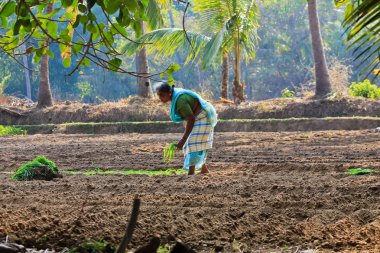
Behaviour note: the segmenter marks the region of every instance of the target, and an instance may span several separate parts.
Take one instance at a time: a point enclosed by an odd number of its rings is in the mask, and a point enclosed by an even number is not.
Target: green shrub
[[[94,86],[88,82],[86,81],[82,81],[84,82],[79,82],[75,84],[76,88],[80,91],[80,97],[83,102],[92,102],[92,97],[94,90]]]
[[[22,129],[11,126],[6,126],[0,125],[0,135],[23,135],[27,134],[27,131]]]
[[[52,161],[43,156],[38,156],[32,161],[28,162],[23,165],[12,175],[12,179],[20,181],[36,179],[46,179],[48,180],[53,178],[54,176],[59,174],[59,171],[55,163]],[[43,168],[42,170],[40,169]]]
[[[283,98],[290,98],[295,97],[295,92],[290,90],[287,88],[286,88],[281,91],[282,97]]]
[[[373,84],[368,80],[364,80],[363,82],[359,82],[357,83],[353,82],[350,86],[350,91],[349,89],[350,94],[354,96],[361,97],[376,99],[380,99],[380,88]]]

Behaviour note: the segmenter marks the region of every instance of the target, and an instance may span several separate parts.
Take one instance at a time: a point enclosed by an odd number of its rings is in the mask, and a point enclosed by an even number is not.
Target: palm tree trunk
[[[38,96],[38,103],[37,107],[39,108],[52,106],[53,105],[53,101],[50,87],[49,76],[49,58],[47,54],[46,54],[42,56],[41,61],[40,78],[40,82]],[[47,7],[47,14],[52,12],[53,8],[53,4],[51,2]],[[48,43],[48,38],[45,43],[46,46]]]
[[[222,76],[221,91],[221,98],[226,99],[228,99],[228,78],[229,74],[228,65],[228,52],[226,49],[223,54],[222,72]]]
[[[27,55],[23,55],[23,63],[25,67],[24,70],[25,79],[26,83],[26,97],[31,101],[32,101],[31,94],[31,87],[29,71],[28,57]],[[22,47],[23,50],[26,50],[26,48],[24,44]]]
[[[235,39],[234,43],[235,51],[235,59],[234,70],[235,74],[233,83],[232,92],[233,99],[235,104],[240,104],[240,103],[245,101],[244,92],[244,88],[240,80],[241,79],[240,62],[240,52],[239,37],[238,35]]]
[[[248,100],[252,100],[252,85],[249,81],[248,79],[248,75],[247,71],[243,71],[243,79],[244,81],[242,83],[245,90],[244,92],[245,94],[245,98]],[[246,64],[244,70],[247,70],[248,68],[248,67]]]
[[[137,79],[138,89],[138,96],[139,96],[147,98],[152,97],[152,90],[149,79],[145,77],[149,72],[147,56],[145,47],[136,53],[136,61],[137,73],[140,73],[140,75]],[[142,28],[142,34],[146,33],[145,32],[145,25],[143,21],[140,21]]]
[[[323,97],[331,93],[332,89],[325,56],[320,28],[319,19],[317,11],[317,0],[309,0],[308,2],[309,24],[313,50],[314,62],[315,66],[316,88],[316,97]]]

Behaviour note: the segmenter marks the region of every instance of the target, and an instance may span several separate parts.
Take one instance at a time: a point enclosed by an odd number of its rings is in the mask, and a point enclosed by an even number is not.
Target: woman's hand
[[[178,142],[177,147],[177,149],[182,150],[183,147],[186,141],[187,140],[182,139]]]

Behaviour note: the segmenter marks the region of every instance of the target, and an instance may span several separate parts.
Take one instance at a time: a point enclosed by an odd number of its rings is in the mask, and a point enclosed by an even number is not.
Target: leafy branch
[[[46,0],[42,1],[28,0],[9,0],[0,5],[0,20],[3,25],[3,31],[0,35],[0,48],[13,59],[20,64],[16,57],[21,55],[34,54],[34,62],[38,62],[45,53],[51,57],[55,54],[48,48],[53,44],[59,44],[64,67],[68,68],[71,64],[71,59],[74,55],[79,57],[78,62],[67,75],[69,76],[76,72],[82,66],[88,66],[91,62],[104,69],[116,72],[137,76],[151,77],[165,73],[166,70],[156,74],[138,73],[121,68],[122,60],[116,57],[124,54],[115,48],[115,37],[121,37],[132,43],[144,45],[152,44],[148,42],[139,42],[127,36],[126,28],[131,27],[138,33],[139,27],[137,20],[146,19],[145,12],[149,10],[148,1],[137,0],[129,1],[103,1],[89,0],[85,2],[81,0]],[[101,22],[101,17],[93,14],[92,9],[95,5],[105,17],[106,22]],[[43,14],[47,7],[55,4],[56,8],[50,13]],[[11,20],[14,15],[15,21],[9,26],[5,28],[4,19]],[[26,43],[31,44],[26,51],[16,50]],[[54,16],[60,11],[64,13],[61,17]],[[117,13],[116,22],[112,21]],[[82,27],[83,31],[77,29]],[[64,24],[68,25],[63,29]]]

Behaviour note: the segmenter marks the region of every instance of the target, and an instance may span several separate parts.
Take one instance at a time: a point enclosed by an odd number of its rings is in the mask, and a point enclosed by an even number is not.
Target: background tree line
[[[314,66],[312,45],[310,39],[308,7],[313,2],[272,0],[264,2],[258,2],[254,14],[259,16],[249,21],[258,22],[246,30],[258,36],[249,39],[254,45],[244,45],[249,49],[242,59],[238,82],[233,74],[236,70],[236,58],[233,53],[237,46],[233,46],[234,33],[233,22],[238,22],[236,16],[232,15],[223,18],[217,15],[217,6],[208,6],[216,10],[213,17],[209,15],[202,19],[202,12],[208,11],[199,7],[202,1],[192,3],[194,7],[189,9],[186,14],[186,27],[191,35],[195,33],[202,34],[213,39],[225,26],[222,21],[229,22],[231,29],[230,40],[219,40],[219,50],[213,53],[207,48],[201,48],[194,60],[188,60],[192,49],[183,37],[182,41],[188,48],[179,48],[172,52],[162,49],[163,53],[148,49],[147,62],[149,73],[158,73],[174,62],[182,67],[173,74],[174,79],[186,87],[206,93],[216,99],[228,93],[231,100],[234,85],[223,88],[221,84],[227,80],[230,84],[237,83],[236,87],[243,89],[248,99],[260,100],[279,96],[284,88],[297,89],[314,78],[310,69]],[[99,102],[103,100],[115,100],[137,94],[140,89],[136,77],[120,73],[110,72],[91,62],[86,67],[82,67],[70,76],[66,76],[69,71],[59,57],[49,59],[50,83],[53,96],[56,100],[82,100],[86,102]],[[318,1],[320,28],[327,60],[335,59],[353,67],[352,82],[365,78],[360,68],[356,68],[352,55],[348,52],[342,36],[344,31],[342,24],[346,8],[335,8],[335,1]],[[31,70],[24,70],[6,54],[0,54],[1,68],[0,75],[3,93],[22,97],[26,96],[25,72],[28,72],[31,82],[32,100],[37,100],[37,93],[41,78],[41,65],[33,63],[32,55],[16,56],[20,59],[25,58]],[[162,25],[156,19],[143,21],[149,25],[141,24],[142,30],[135,34],[136,39],[158,28],[181,28],[183,24],[183,12],[186,6],[176,2],[162,3],[160,10],[162,17]],[[139,56],[119,55],[122,60],[121,66],[126,69],[136,69]],[[115,36],[116,48],[123,48],[127,39],[121,36]],[[213,61],[205,62],[200,60],[200,55],[204,50]],[[58,45],[51,45],[50,49],[56,57],[61,53]],[[100,16],[102,10],[98,8],[93,10],[94,16]],[[130,34],[136,29],[127,26],[126,32]],[[230,8],[237,8],[232,13],[236,12],[242,6],[235,5]],[[248,7],[253,1],[241,1]],[[204,1],[214,3],[223,3],[223,1]],[[193,46],[199,41],[194,37]],[[159,79],[156,75],[149,82]],[[207,41],[203,41],[200,47],[205,46]],[[212,26],[206,26],[207,19]],[[78,58],[73,56],[72,63]],[[140,86],[147,82],[145,78]],[[216,45],[216,38],[211,45]],[[213,18],[219,22],[211,22]],[[157,43],[152,47],[158,47]]]

